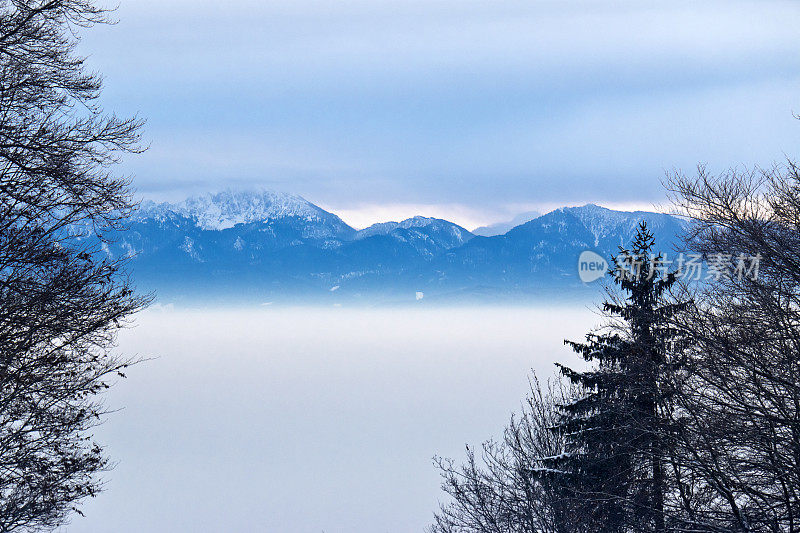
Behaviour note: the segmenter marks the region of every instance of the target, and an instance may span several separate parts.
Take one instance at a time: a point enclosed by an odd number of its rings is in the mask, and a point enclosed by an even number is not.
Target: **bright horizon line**
[[[507,223],[519,215],[533,211],[538,212],[540,216],[564,207],[578,207],[592,204],[618,211],[634,211],[667,212],[662,206],[645,202],[612,202],[585,201],[557,203],[553,202],[501,206],[488,210],[479,210],[459,204],[373,204],[339,208],[323,204],[314,204],[335,214],[348,224],[356,229],[362,229],[376,223],[392,221],[397,222],[417,216],[422,216],[447,220],[455,223],[470,231],[489,225]]]
[[[305,195],[265,188],[243,188],[242,191],[270,192],[296,195],[317,206],[336,215],[349,225],[355,229],[363,229],[377,223],[397,222],[418,216],[442,219],[455,223],[470,231],[486,226],[511,222],[517,216],[534,211],[542,215],[563,207],[577,207],[592,204],[618,211],[629,211],[669,212],[668,206],[653,202],[640,201],[636,202],[606,202],[595,200],[532,203],[519,203],[495,205],[480,209],[458,203],[389,202],[383,203],[334,204],[310,199]],[[143,199],[159,202],[176,203],[196,195],[213,194],[226,190],[237,191],[234,187],[216,191],[206,191],[181,197],[160,198],[148,195]]]

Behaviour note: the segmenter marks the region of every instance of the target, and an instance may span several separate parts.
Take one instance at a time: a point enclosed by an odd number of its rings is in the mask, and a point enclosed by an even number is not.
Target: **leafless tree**
[[[435,458],[443,479],[442,489],[450,496],[450,501],[442,505],[429,532],[434,533],[555,533],[575,532],[571,518],[576,511],[559,486],[559,478],[547,475],[542,458],[557,456],[564,452],[565,442],[564,436],[552,430],[558,419],[558,407],[575,398],[575,392],[556,381],[550,382],[545,390],[535,378],[531,381],[531,392],[524,403],[521,416],[512,418],[501,441],[488,441],[483,444],[477,457],[474,449],[467,447],[465,463],[457,465],[450,459]]]
[[[711,175],[701,166],[696,176],[673,175],[668,183],[684,213],[694,221],[687,239],[688,248],[704,255],[708,261],[721,256],[733,264],[741,257],[758,266],[758,271],[738,272],[734,266],[728,274],[701,284],[692,295],[694,303],[676,323],[690,341],[687,347],[687,372],[676,386],[682,424],[677,446],[678,467],[693,480],[685,493],[692,519],[685,530],[800,532],[800,305],[800,173],[792,162],[769,170],[731,170],[720,175]]]
[[[123,273],[124,261],[109,259],[102,251],[104,233],[111,228],[120,228],[133,206],[128,181],[113,174],[111,168],[121,153],[138,151],[140,120],[105,115],[96,103],[102,86],[99,76],[85,72],[83,59],[74,53],[79,31],[107,21],[107,13],[88,0],[0,0],[0,233],[0,532],[51,529],[63,523],[84,497],[94,495],[100,487],[99,473],[109,465],[106,457],[91,437],[90,429],[98,423],[105,409],[96,397],[128,363],[110,356],[117,329],[147,301],[135,295]]]

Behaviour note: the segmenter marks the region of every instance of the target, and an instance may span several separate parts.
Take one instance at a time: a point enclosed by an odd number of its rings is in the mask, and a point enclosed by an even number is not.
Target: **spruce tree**
[[[621,248],[608,271],[619,291],[603,304],[604,311],[615,320],[613,325],[597,333],[588,334],[584,343],[565,341],[586,361],[591,363],[591,370],[578,371],[559,365],[561,372],[584,392],[579,399],[561,407],[560,422],[552,429],[566,436],[566,454],[545,459],[544,464],[559,478],[566,496],[575,500],[575,507],[583,511],[576,518],[575,530],[611,532],[636,531],[665,532],[664,503],[666,479],[664,468],[666,437],[668,430],[665,378],[670,369],[669,348],[676,337],[668,321],[683,305],[667,302],[668,289],[676,282],[676,274],[665,271],[663,255],[653,253],[654,240],[645,223],[641,223],[629,249]]]

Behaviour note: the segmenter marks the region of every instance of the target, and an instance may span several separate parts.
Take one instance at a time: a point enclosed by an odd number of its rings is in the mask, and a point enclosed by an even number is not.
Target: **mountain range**
[[[384,222],[356,231],[337,216],[296,195],[263,191],[227,191],[193,197],[179,203],[144,202],[125,231],[110,234],[104,251],[113,258],[129,256],[132,276],[140,290],[153,291],[162,302],[216,300],[267,303],[322,301],[334,304],[418,301],[517,301],[597,293],[597,287],[586,286],[578,279],[577,258],[583,250],[592,250],[608,258],[631,239],[640,220],[646,221],[662,251],[674,248],[685,224],[671,215],[647,212],[620,212],[593,205],[561,208],[529,220],[500,234],[478,235],[448,220],[418,216],[397,222]]]

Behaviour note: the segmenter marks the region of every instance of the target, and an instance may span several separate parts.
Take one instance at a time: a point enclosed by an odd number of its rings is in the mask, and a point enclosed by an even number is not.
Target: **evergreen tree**
[[[668,413],[665,378],[670,369],[669,347],[675,339],[675,333],[668,321],[683,305],[667,302],[667,293],[676,280],[675,274],[666,272],[662,255],[653,254],[654,238],[642,222],[629,250],[622,247],[609,272],[621,293],[603,303],[603,310],[615,320],[613,325],[598,333],[587,334],[585,343],[566,341],[584,360],[593,364],[590,370],[578,371],[559,365],[562,373],[585,393],[579,399],[561,407],[560,422],[552,429],[566,436],[566,453],[543,460],[551,473],[560,479],[566,495],[575,500],[575,507],[583,510],[576,518],[575,530],[611,532],[636,531],[666,531],[664,508],[666,477],[664,470]]]

